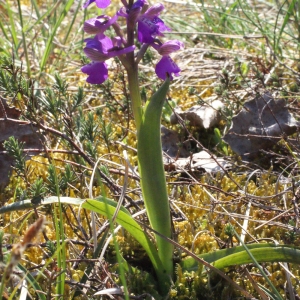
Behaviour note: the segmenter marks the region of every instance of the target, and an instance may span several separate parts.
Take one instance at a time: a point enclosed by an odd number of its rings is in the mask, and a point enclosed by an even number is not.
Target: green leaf
[[[218,148],[223,151],[223,152],[227,157],[228,153],[228,147],[226,143],[222,140],[222,137],[219,129],[218,128],[214,128],[214,132],[216,141],[218,145]]]
[[[250,250],[251,253],[259,263],[264,262],[283,262],[296,263],[300,264],[300,249],[295,248],[291,246],[283,245],[285,246],[266,247],[254,249]],[[253,262],[251,258],[246,251],[243,251],[215,261],[214,266],[220,269],[235,265],[239,265],[251,263]]]
[[[116,222],[129,232],[141,245],[147,253],[151,261],[156,272],[157,272],[163,276],[161,267],[162,265],[155,247],[139,224],[132,217],[127,209],[121,206],[120,210],[116,218]],[[117,205],[117,202],[102,197],[97,200],[88,200],[83,203],[81,207],[95,212],[108,217],[108,215],[113,216]]]
[[[158,232],[166,237],[171,238],[171,225],[170,210],[162,155],[161,134],[161,117],[163,105],[169,88],[170,80],[168,78],[145,105],[143,118],[138,135],[138,152],[139,170],[141,178],[141,184],[144,201],[151,227]],[[173,245],[156,234],[157,247],[160,259],[162,262],[162,267],[170,277],[173,273]]]
[[[255,244],[247,245],[247,247],[255,258],[259,263],[264,262],[288,262],[293,263],[300,264],[300,249],[289,245],[281,245],[277,246],[273,244],[262,243],[264,244]],[[212,263],[216,268],[221,269],[236,265],[248,264],[253,262],[246,251],[244,250],[243,246],[240,246],[231,248],[219,250],[214,252],[203,254],[198,256],[211,264]],[[187,258],[180,263],[181,267],[185,270],[191,271],[198,269],[198,263],[192,258]]]

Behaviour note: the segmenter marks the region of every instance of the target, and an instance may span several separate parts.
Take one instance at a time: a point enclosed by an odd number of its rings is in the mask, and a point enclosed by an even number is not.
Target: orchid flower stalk
[[[87,20],[84,24],[84,31],[95,36],[85,40],[86,44],[84,52],[93,61],[89,64],[84,66],[81,70],[88,75],[87,82],[93,84],[102,84],[108,77],[108,68],[105,61],[113,57],[118,57],[127,72],[128,82],[131,100],[131,105],[136,125],[138,145],[138,161],[142,192],[147,213],[151,227],[160,234],[156,236],[156,245],[162,265],[157,275],[161,285],[161,289],[167,292],[166,287],[170,285],[173,274],[173,246],[160,236],[161,235],[171,239],[171,218],[163,162],[160,129],[162,108],[168,91],[170,80],[179,75],[180,69],[170,57],[171,53],[182,48],[183,44],[177,40],[172,40],[162,43],[158,38],[164,36],[162,32],[171,31],[158,16],[164,8],[159,2],[150,8],[146,0],[128,1],[122,0],[123,7],[112,17],[103,15]],[[159,90],[143,105],[141,99],[138,76],[138,64],[148,47],[152,47],[162,56],[154,69],[159,78],[165,81]],[[84,8],[94,2],[100,8],[105,8],[110,4],[109,0],[89,0],[84,4]],[[117,22],[119,18],[125,18],[127,26],[124,34]],[[104,32],[111,27],[115,30],[116,36],[110,39]],[[139,51],[135,52],[136,37],[141,46]]]

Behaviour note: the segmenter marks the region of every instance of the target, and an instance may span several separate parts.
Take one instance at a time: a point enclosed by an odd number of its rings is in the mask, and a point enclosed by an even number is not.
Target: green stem
[[[146,209],[150,224],[155,231],[168,238],[171,238],[171,221],[166,182],[162,157],[161,135],[160,130],[162,109],[169,86],[169,80],[168,78],[162,87],[152,96],[143,109],[142,105],[138,75],[138,63],[135,59],[133,51],[126,55],[126,58],[123,63],[127,71],[129,88],[131,99],[131,104],[137,130],[138,156],[139,171],[141,176],[141,187]],[[173,245],[161,237],[157,235],[156,238],[158,254],[162,264],[161,269],[156,271],[160,287],[161,293],[165,295],[169,292],[170,285],[173,274]],[[129,19],[127,25],[127,40],[128,46],[134,45],[134,41],[135,23]]]
[[[138,69],[137,65],[133,63],[131,68],[128,68],[127,71],[128,79],[129,89],[131,100],[131,104],[134,117],[137,131],[137,133],[139,132],[142,121],[142,104],[140,92],[139,87],[138,73]]]

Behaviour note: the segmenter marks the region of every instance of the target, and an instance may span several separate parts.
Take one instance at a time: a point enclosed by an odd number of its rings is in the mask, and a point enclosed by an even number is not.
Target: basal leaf
[[[247,247],[255,258],[259,263],[264,262],[285,262],[296,263],[300,264],[300,249],[289,245],[281,245],[277,246],[273,244],[262,243],[264,244],[255,244],[247,245]],[[198,256],[211,264],[212,262],[214,266],[219,269],[223,269],[231,266],[252,263],[252,260],[242,246],[241,246],[220,250],[213,252],[200,255]],[[189,270],[190,271],[198,269],[198,263],[192,258],[187,258],[180,263],[181,267],[185,270]]]

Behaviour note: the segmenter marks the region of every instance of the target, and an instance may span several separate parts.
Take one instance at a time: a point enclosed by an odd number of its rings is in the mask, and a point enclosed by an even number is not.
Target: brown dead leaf
[[[3,146],[4,141],[13,136],[21,142],[25,143],[26,154],[26,158],[29,160],[30,156],[38,154],[38,150],[42,151],[41,135],[37,132],[37,128],[28,122],[19,120],[21,113],[21,111],[14,107],[9,107],[9,106],[4,98],[0,97],[0,170],[1,168],[0,177],[0,192],[8,184],[13,162],[13,158],[11,156],[4,152],[5,150]],[[29,151],[33,149],[37,151]]]
[[[298,123],[288,110],[283,99],[275,100],[270,93],[266,93],[245,103],[243,108],[232,120],[232,124],[227,134],[223,138],[225,142],[229,144],[232,150],[246,159],[254,156],[262,149],[268,149],[278,142],[283,136],[287,136],[295,133],[299,125]]]

